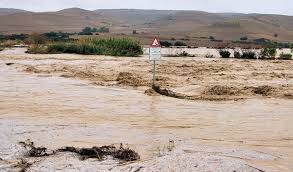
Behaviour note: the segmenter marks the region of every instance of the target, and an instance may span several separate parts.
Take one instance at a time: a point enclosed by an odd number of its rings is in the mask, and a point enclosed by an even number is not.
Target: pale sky
[[[229,12],[252,13],[259,13],[276,14],[293,15],[293,0],[0,0],[0,8],[15,8],[28,10],[33,11],[55,11],[66,8],[77,7],[90,10],[101,9],[119,9],[123,8],[132,9],[153,9],[176,10],[197,10],[211,12]]]

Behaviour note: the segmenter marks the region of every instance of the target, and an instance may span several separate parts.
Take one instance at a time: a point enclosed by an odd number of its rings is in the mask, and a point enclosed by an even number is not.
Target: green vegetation
[[[223,49],[219,51],[219,55],[220,54],[222,58],[230,58],[231,53],[227,50],[223,50]]]
[[[267,47],[263,49],[262,50],[259,57],[261,59],[275,59],[275,58],[277,51],[275,46],[271,46]]]
[[[110,31],[110,29],[104,26],[100,27],[97,31],[97,32],[102,33],[109,33]]]
[[[82,30],[83,31],[77,34],[82,35],[93,35],[94,31],[98,30],[96,28],[86,27]]]
[[[98,29],[93,27],[94,28],[89,27],[85,27],[82,31],[82,32],[77,33],[80,35],[93,35],[93,33],[98,33],[96,32],[103,33],[109,33],[110,30],[108,30],[110,29],[104,26],[103,26]]]
[[[241,53],[238,51],[234,51],[234,58],[241,58]]]
[[[161,46],[164,47],[168,47],[173,46],[173,44],[167,41],[160,41]]]
[[[244,41],[248,40],[248,37],[245,36],[240,38],[241,41]]]
[[[18,40],[23,41],[29,37],[29,35],[25,34],[17,34],[5,35],[1,35],[0,33],[0,41],[11,40]]]
[[[179,41],[176,41],[174,45],[175,46],[187,46],[187,44],[183,42]]]
[[[282,53],[281,52],[280,57],[279,59],[286,60],[292,60],[292,54],[286,53]]]
[[[240,58],[245,59],[257,59],[257,56],[255,52],[251,51],[244,51]]]
[[[0,51],[3,51],[4,49],[5,48],[0,46]]]
[[[41,35],[45,36],[48,40],[53,41],[63,41],[70,40],[70,35],[74,35],[70,33],[58,32],[47,32],[49,33],[45,33]]]
[[[113,38],[109,39],[103,39],[87,38],[85,39],[68,42],[57,42],[51,43],[45,46],[36,46],[35,44],[30,48],[28,52],[33,53],[70,53],[90,55],[102,55],[119,56],[123,56],[136,57],[142,54],[143,53],[141,45],[137,42],[129,39],[117,39]]]
[[[214,36],[210,36],[209,39],[211,40],[215,40],[215,37]]]

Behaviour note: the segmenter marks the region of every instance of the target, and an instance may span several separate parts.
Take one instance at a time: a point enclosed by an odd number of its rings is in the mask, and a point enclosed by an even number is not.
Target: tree
[[[99,30],[96,28],[92,28],[92,32],[97,32]]]
[[[38,45],[45,44],[47,40],[46,37],[38,33],[32,33],[32,36],[31,34],[30,38],[33,44]]]
[[[85,27],[82,31],[82,32],[87,33],[91,33],[92,31],[91,27]]]
[[[103,26],[99,28],[98,32],[103,33],[109,33],[109,28],[108,28],[104,26]]]
[[[245,41],[249,39],[245,36],[240,38],[241,41]]]

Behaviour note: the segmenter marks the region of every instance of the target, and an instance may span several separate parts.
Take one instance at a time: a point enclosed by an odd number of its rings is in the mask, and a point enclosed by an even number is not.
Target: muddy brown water
[[[170,140],[174,140],[177,147],[187,141],[195,145],[206,145],[218,147],[246,149],[260,151],[278,158],[267,161],[249,161],[270,171],[293,171],[293,101],[281,99],[252,99],[237,101],[216,102],[204,101],[189,101],[159,96],[152,97],[146,95],[140,90],[93,86],[88,82],[48,75],[32,75],[20,72],[13,68],[4,64],[8,61],[0,60],[0,67],[0,149],[0,158],[13,157],[15,152],[15,143],[27,139],[31,139],[37,144],[53,149],[67,145],[78,146],[87,146],[125,143],[142,155],[142,159],[149,159],[157,155],[159,149],[167,145]],[[20,63],[31,63],[31,61],[23,61]],[[39,63],[50,63],[45,60]]]

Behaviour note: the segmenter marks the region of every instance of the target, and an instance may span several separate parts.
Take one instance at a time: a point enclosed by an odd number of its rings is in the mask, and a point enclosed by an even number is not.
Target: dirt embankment
[[[235,100],[256,97],[273,97],[291,99],[293,98],[293,61],[267,61],[223,59],[218,60],[189,58],[167,58],[158,63],[157,72],[156,84],[162,91],[155,90],[160,94],[172,97],[194,100],[204,99],[205,100]],[[123,58],[101,57],[94,60],[82,60],[73,58],[74,59],[63,59],[56,62],[51,62],[47,59],[48,63],[34,64],[34,60],[29,64],[23,64],[19,63],[12,65],[17,67],[26,72],[40,74],[56,74],[62,77],[74,78],[91,81],[94,84],[104,86],[135,87],[143,89],[147,89],[147,87],[151,87],[152,69],[151,65],[148,60],[141,58]],[[153,90],[146,90],[147,95],[157,95]],[[169,93],[165,92],[169,89]],[[52,58],[56,61],[57,58]]]

